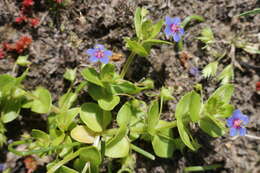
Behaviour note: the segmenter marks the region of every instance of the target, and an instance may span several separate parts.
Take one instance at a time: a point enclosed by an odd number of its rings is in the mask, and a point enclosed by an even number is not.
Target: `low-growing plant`
[[[234,67],[241,69],[239,70],[243,70],[239,62],[236,58],[236,49],[242,49],[246,52],[250,54],[259,54],[260,52],[257,47],[258,47],[258,45],[247,42],[246,39],[242,39],[242,37],[235,36],[231,38],[218,40],[214,37],[214,33],[210,27],[206,27],[201,31],[201,35],[197,38],[205,44],[206,45],[202,48],[207,50],[211,56],[215,58],[215,60],[204,67],[203,71],[202,72],[204,78],[207,78],[216,76],[217,80],[218,81],[222,84],[226,84],[232,82],[234,78]],[[230,59],[230,64],[225,67],[220,73],[217,73],[218,69],[218,66],[223,58],[227,58]],[[215,46],[219,47],[224,44],[226,48],[224,50],[222,49],[218,51]]]
[[[179,101],[171,116],[171,121],[162,120],[161,116],[165,102],[174,99],[172,88],[163,87],[157,95],[153,96],[152,101],[148,103],[136,98],[136,94],[154,87],[153,81],[149,79],[134,83],[123,78],[136,55],[147,57],[153,45],[158,44],[173,44],[170,42],[157,39],[165,21],[161,20],[155,23],[147,17],[148,11],[142,8],[138,8],[135,13],[134,19],[136,34],[136,38],[125,38],[126,46],[132,51],[119,75],[114,65],[107,62],[113,54],[102,45],[98,44],[92,49],[86,51],[92,63],[99,63],[98,69],[87,67],[80,72],[84,79],[80,82],[76,81],[77,69],[68,69],[63,77],[71,82],[70,87],[66,93],[60,96],[56,104],[53,100],[51,94],[46,88],[38,87],[32,91],[25,90],[20,84],[26,75],[27,71],[18,79],[8,75],[0,75],[1,121],[1,135],[5,130],[3,124],[11,121],[17,117],[21,108],[30,110],[35,113],[47,115],[48,131],[46,132],[37,129],[33,129],[30,135],[26,135],[22,140],[11,143],[7,148],[12,152],[21,156],[36,154],[40,156],[53,155],[54,160],[47,165],[47,173],[60,172],[64,173],[89,172],[98,172],[101,165],[106,160],[111,163],[111,159],[121,159],[121,166],[117,172],[133,172],[135,161],[133,152],[139,153],[150,159],[154,160],[156,156],[163,158],[171,158],[176,150],[184,150],[185,146],[195,152],[201,146],[193,135],[194,126],[198,126],[202,131],[215,138],[223,135],[229,130],[225,125],[227,117],[233,116],[227,120],[231,135],[245,135],[245,126],[248,121],[239,110],[234,111],[234,107],[230,103],[234,88],[232,84],[225,84],[220,87],[206,99],[203,93],[203,89],[200,85],[193,90],[185,94]],[[184,31],[179,18],[166,17],[165,35],[172,36],[175,42],[180,41]],[[138,146],[136,141],[145,141],[151,143],[154,153],[153,154]],[[79,102],[78,97],[81,92],[85,92],[93,99],[83,103]],[[14,146],[26,144],[28,148],[24,151],[17,151]],[[112,173],[112,167],[109,163],[106,169]],[[9,107],[15,103],[10,114]],[[124,102],[120,101],[122,97],[126,97]],[[6,104],[11,100],[11,104]]]

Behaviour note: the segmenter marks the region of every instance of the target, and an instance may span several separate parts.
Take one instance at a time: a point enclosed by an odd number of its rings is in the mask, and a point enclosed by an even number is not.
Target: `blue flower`
[[[181,21],[179,17],[172,18],[168,16],[166,16],[165,20],[166,26],[164,31],[168,39],[171,36],[173,36],[174,41],[177,42],[182,38],[180,37],[184,34],[184,30],[181,26]]]
[[[103,45],[99,44],[97,44],[93,49],[89,49],[85,52],[90,56],[90,59],[89,60],[94,63],[99,61],[105,64],[107,64],[109,61],[109,57],[112,56],[112,51],[108,50],[105,49]]]
[[[189,72],[192,76],[196,77],[200,75],[200,73],[199,69],[193,66],[193,68],[192,66],[189,70]]]
[[[237,109],[238,110],[235,110],[230,118],[226,120],[227,124],[227,125],[230,129],[230,136],[237,136],[235,135],[245,136],[246,132],[246,128],[244,127],[247,123],[248,125],[249,120],[248,116],[244,115],[241,111]]]

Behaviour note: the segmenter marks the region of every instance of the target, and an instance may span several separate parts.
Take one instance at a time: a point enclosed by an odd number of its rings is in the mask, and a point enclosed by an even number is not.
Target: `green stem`
[[[57,163],[46,172],[49,173],[53,173],[57,170],[63,165],[72,160],[78,156],[80,154],[81,150],[79,148],[79,150],[66,156],[65,158]]]
[[[212,164],[214,165],[202,166],[192,166],[184,168],[184,173],[192,172],[203,171],[217,169],[215,168],[219,168],[223,165],[219,164]]]
[[[90,170],[91,173],[90,164],[90,162],[87,162],[84,167],[82,171],[82,173],[86,173],[88,169],[89,170]]]
[[[128,69],[132,63],[134,58],[136,54],[137,53],[131,52],[130,56],[128,57],[126,63],[125,63],[120,75],[121,78],[124,78],[125,74],[127,73]]]
[[[163,103],[163,97],[161,97],[160,100],[160,104],[159,117],[160,117],[162,113]]]
[[[34,154],[38,154],[54,150],[63,148],[67,147],[71,147],[76,146],[81,144],[77,142],[75,142],[70,144],[66,144],[57,146],[53,146],[40,149],[28,151],[18,151],[13,148],[15,146],[28,143],[33,141],[31,140],[24,140],[22,141],[17,141],[12,143],[8,146],[8,150],[13,153],[19,156],[25,156]]]
[[[139,153],[152,160],[155,160],[155,156],[148,152],[132,144],[131,143],[131,148],[135,151]]]

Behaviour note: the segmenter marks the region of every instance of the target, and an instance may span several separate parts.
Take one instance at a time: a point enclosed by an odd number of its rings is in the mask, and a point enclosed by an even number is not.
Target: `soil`
[[[227,40],[234,36],[238,36],[259,46],[260,15],[238,18],[237,15],[260,6],[260,2],[256,0],[148,0],[73,0],[70,5],[57,9],[50,9],[44,0],[38,0],[33,11],[35,16],[41,19],[39,27],[33,28],[28,25],[18,25],[13,21],[19,16],[20,0],[0,0],[0,42],[16,40],[22,35],[27,35],[33,37],[33,43],[25,54],[29,54],[29,59],[32,63],[30,67],[30,72],[23,85],[30,90],[40,85],[50,90],[55,101],[68,87],[68,83],[62,78],[66,68],[77,68],[79,72],[85,65],[89,65],[85,50],[92,47],[97,43],[104,44],[107,48],[123,55],[123,59],[115,63],[119,70],[129,53],[124,45],[124,37],[134,37],[133,14],[137,7],[146,7],[150,12],[150,17],[155,20],[164,19],[165,16],[178,16],[183,19],[192,14],[202,15],[205,19],[205,23],[192,22],[186,30],[184,38],[184,48],[186,56],[191,57],[187,60],[188,68],[184,67],[180,60],[184,54],[177,53],[175,48],[169,45],[156,46],[152,49],[151,54],[148,58],[136,58],[126,78],[132,81],[136,82],[149,77],[155,81],[156,87],[152,92],[158,92],[161,86],[171,86],[175,88],[174,96],[176,100],[168,102],[165,106],[162,118],[167,120],[174,111],[177,101],[188,91],[192,90],[196,83],[201,83],[205,91],[205,98],[220,85],[214,78],[206,80],[201,77],[194,77],[189,74],[189,67],[194,66],[201,70],[208,63],[215,60],[206,50],[202,50],[202,43],[196,39],[203,27],[210,26],[214,33],[215,38],[219,40]],[[187,149],[182,153],[176,152],[171,159],[157,159],[152,161],[137,154],[137,164],[135,169],[137,173],[181,173],[186,166],[208,165],[220,163],[223,167],[211,172],[232,173],[260,173],[260,141],[244,137],[233,139],[227,135],[220,138],[212,138],[197,130],[195,135],[202,147],[195,153]],[[259,56],[246,53],[240,49],[236,49],[235,58],[241,64],[243,71],[238,68],[235,69],[235,93],[232,99],[232,103],[251,119],[248,128],[248,134],[260,136],[260,116],[259,101],[260,95],[255,92],[255,82],[260,81],[259,74],[259,68],[252,68],[260,65],[260,60]],[[25,111],[22,118],[6,125],[8,130],[7,136],[11,140],[19,139],[19,135],[25,131],[29,132],[34,128],[46,129],[42,124],[45,118],[34,115],[27,116]],[[0,61],[0,73],[11,73],[17,55],[10,55]],[[1,162],[6,162],[7,148],[2,148],[1,153]],[[226,56],[221,62],[219,71],[231,61]],[[229,51],[223,44],[215,49],[220,52]],[[14,72],[17,76],[25,69],[20,67]],[[26,171],[22,168],[15,171],[21,173]],[[162,32],[159,38],[166,39]],[[15,127],[20,127],[21,131],[17,132]],[[147,99],[142,94],[140,98]]]

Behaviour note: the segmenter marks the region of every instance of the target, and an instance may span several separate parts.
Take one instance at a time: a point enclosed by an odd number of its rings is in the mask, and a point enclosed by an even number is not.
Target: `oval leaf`
[[[107,157],[116,158],[121,158],[125,157],[129,154],[130,144],[127,138],[125,137],[120,140],[120,141],[113,145],[108,147],[106,147],[105,154]]]
[[[111,113],[106,111],[104,111],[95,103],[86,103],[81,106],[80,118],[92,131],[98,132],[102,132],[110,122],[111,120]]]
[[[71,132],[71,137],[75,140],[79,142],[91,144],[94,143],[95,138],[95,134],[83,126],[79,125],[75,127]]]

